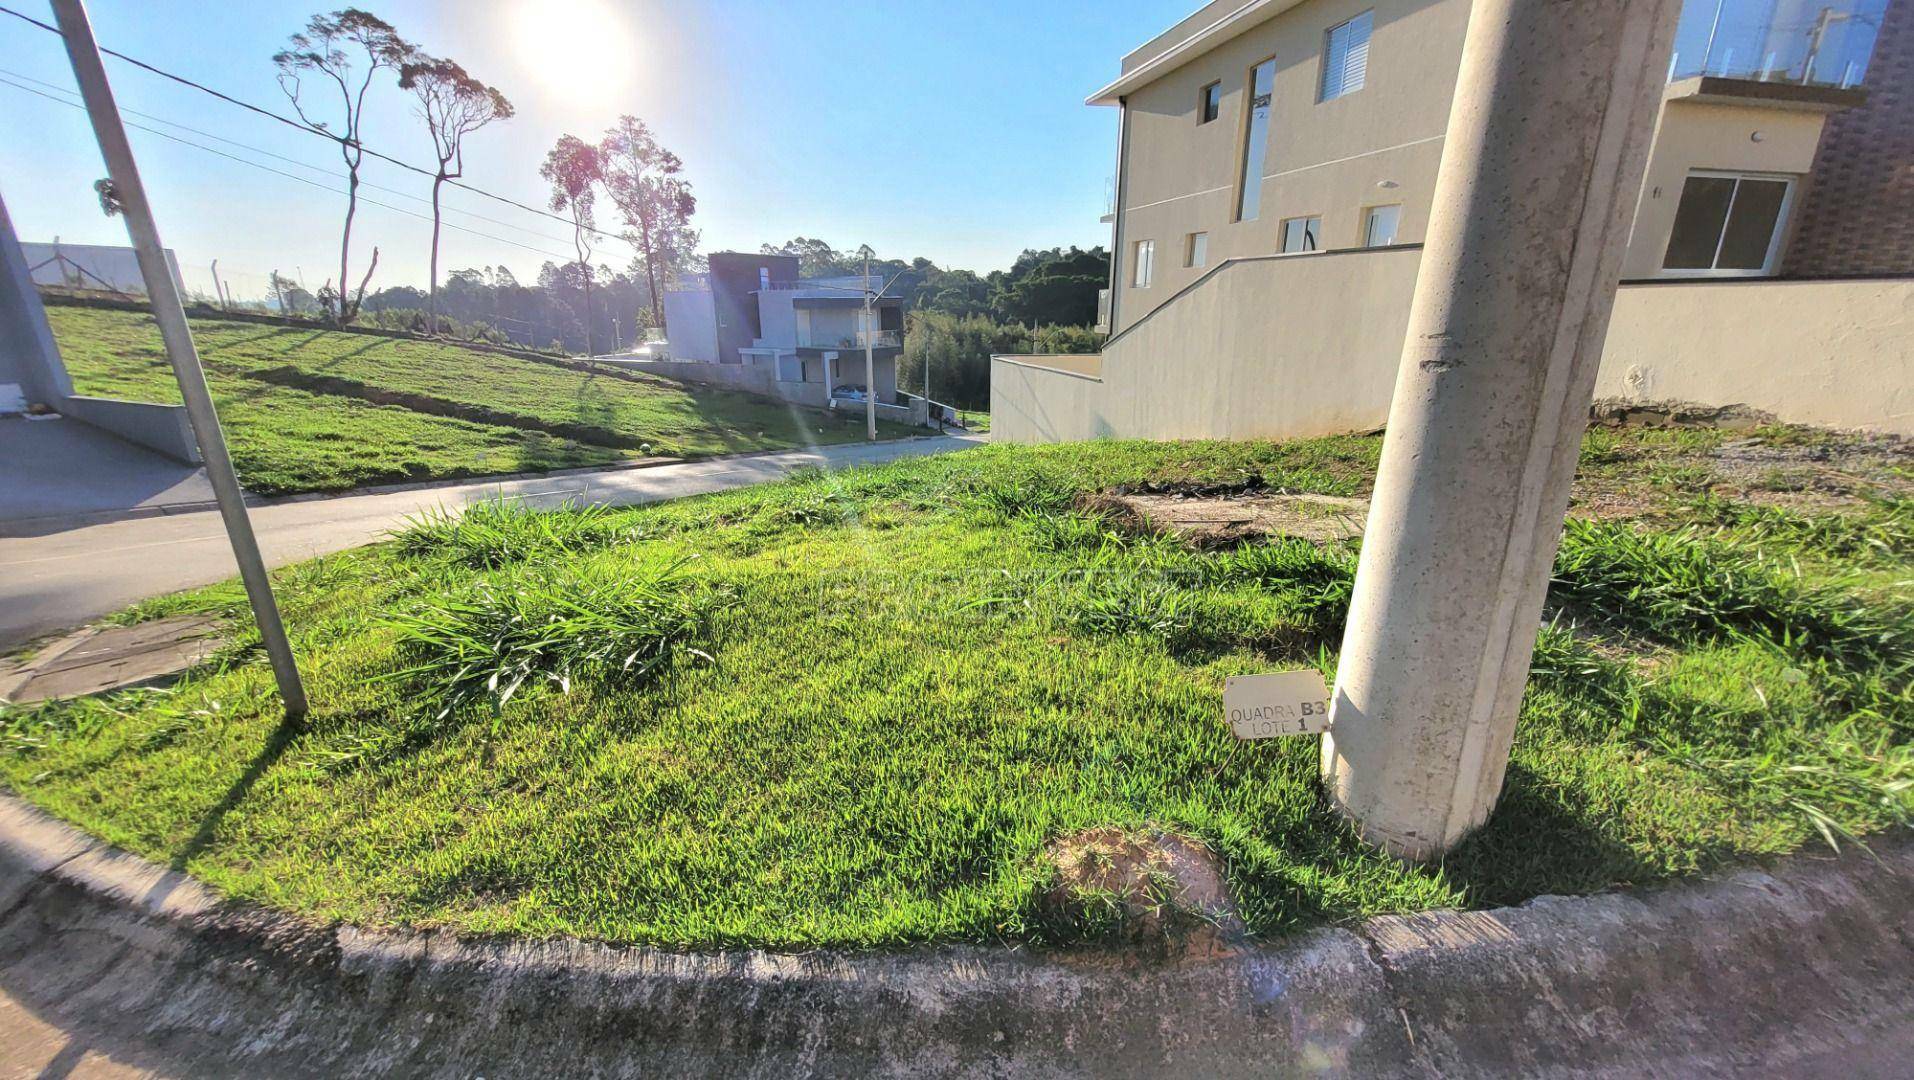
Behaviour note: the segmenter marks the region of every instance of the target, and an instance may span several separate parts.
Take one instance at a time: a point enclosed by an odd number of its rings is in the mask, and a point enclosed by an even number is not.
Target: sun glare
[[[547,93],[567,105],[582,105],[600,101],[627,88],[640,57],[628,22],[612,5],[601,0],[520,0],[509,25],[514,53]]]

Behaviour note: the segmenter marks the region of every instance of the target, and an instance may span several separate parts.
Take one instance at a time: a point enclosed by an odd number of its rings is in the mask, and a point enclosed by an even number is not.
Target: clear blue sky
[[[1099,220],[1114,157],[1115,112],[1083,106],[1082,98],[1114,76],[1121,54],[1186,14],[1197,0],[920,0],[797,3],[775,0],[359,0],[428,50],[455,58],[513,99],[519,116],[470,138],[468,181],[539,206],[546,195],[536,167],[561,133],[595,139],[620,112],[640,116],[686,161],[707,250],[746,249],[800,235],[983,271],[1007,265],[1022,248],[1108,242]],[[196,287],[215,256],[244,296],[262,293],[267,270],[300,271],[313,288],[336,272],[336,234],[345,197],[134,130],[132,135],[165,237]],[[284,106],[269,57],[319,6],[311,1],[91,0],[90,9],[101,43],[278,110]],[[124,244],[124,228],[100,215],[89,186],[104,171],[80,111],[0,84],[0,190],[24,239]],[[108,59],[108,70],[122,105],[337,173],[338,154],[325,143]],[[361,209],[357,265],[379,244],[378,284],[423,283],[428,230],[424,221],[378,207]],[[0,80],[22,77],[74,88],[56,37],[0,15]],[[564,256],[569,229],[461,192],[447,203],[508,224],[451,214],[448,221]],[[367,117],[367,144],[425,164],[430,144],[406,97],[389,85]],[[502,262],[527,279],[548,256],[466,233],[448,232],[442,269]],[[129,115],[128,119],[342,189],[338,178]],[[369,161],[367,181],[422,197],[427,180]],[[5,4],[51,22],[45,0],[4,0]],[[372,190],[368,197],[423,213],[424,203]],[[608,242],[596,260],[622,267],[630,251]]]

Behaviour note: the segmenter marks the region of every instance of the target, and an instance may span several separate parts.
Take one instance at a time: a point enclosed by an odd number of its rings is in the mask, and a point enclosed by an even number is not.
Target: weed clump
[[[462,513],[440,507],[410,518],[394,536],[395,549],[405,558],[436,559],[455,565],[482,570],[496,569],[515,563],[586,553],[640,540],[642,534],[635,528],[618,524],[611,509],[601,505],[580,508],[569,502],[559,510],[541,511],[517,502],[500,499],[477,502]]]
[[[1905,611],[1881,611],[1861,604],[1835,586],[1808,586],[1801,578],[1744,549],[1702,539],[1691,532],[1671,534],[1638,531],[1620,522],[1568,521],[1555,565],[1552,594],[1583,609],[1602,622],[1668,642],[1760,639],[1855,667],[1869,667],[1906,652],[1914,627]]]
[[[1692,511],[1722,539],[1757,544],[1780,543],[1831,558],[1893,558],[1914,554],[1914,501],[1889,497],[1879,498],[1865,513],[1806,514],[1788,509],[1736,501],[1709,494],[1696,498]]]
[[[387,624],[396,629],[403,668],[396,675],[418,687],[425,699],[439,706],[440,720],[483,703],[496,715],[529,683],[550,683],[569,694],[574,679],[587,677],[629,689],[659,679],[685,660],[712,660],[704,645],[716,613],[729,601],[729,595],[698,580],[688,572],[689,557],[638,563],[596,561],[561,570],[530,569],[498,580],[481,578],[465,591],[427,596],[416,608],[386,617]]]
[[[966,478],[953,486],[954,499],[968,511],[969,516],[979,524],[1001,525],[1016,519],[1025,512],[1059,513],[1071,507],[1078,493],[1074,487],[1046,474],[1032,472],[1019,475],[1005,476],[984,475]]]

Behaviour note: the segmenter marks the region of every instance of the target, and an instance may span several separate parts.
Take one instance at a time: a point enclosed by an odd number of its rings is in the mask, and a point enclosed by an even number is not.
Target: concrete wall
[[[37,285],[84,290],[107,290],[142,296],[148,292],[133,248],[122,246],[57,243],[21,243],[21,249]],[[173,249],[165,249],[164,255],[177,289],[183,297],[187,294]]]
[[[1773,281],[1743,280],[1624,286],[1615,308],[1596,392],[1600,397],[1750,405],[1789,421],[1832,427],[1858,427],[1914,435],[1914,280]]]
[[[69,396],[60,402],[59,411],[63,415],[112,433],[129,442],[156,451],[172,460],[189,464],[200,464],[202,458],[184,406],[82,396]]]
[[[793,256],[719,252],[709,256],[709,278],[716,319],[716,357],[719,364],[741,364],[740,349],[754,346],[760,336],[759,307],[756,295],[760,288],[761,272],[773,282],[796,280],[799,272],[799,260]]]
[[[18,385],[27,403],[53,406],[73,393],[73,388],[62,363],[24,255],[3,202],[0,202],[0,385]],[[1,401],[10,395],[0,394]]]
[[[1261,257],[1222,265],[1164,309],[1111,340],[1099,360],[1009,356],[992,359],[992,438],[1008,442],[1048,442],[1111,438],[1294,438],[1377,428],[1386,421],[1420,255],[1419,247],[1295,257]],[[1598,388],[1599,396],[1752,405],[1792,422],[1914,433],[1914,280],[1803,282],[1741,279],[1626,285],[1617,300]]]
[[[1292,438],[1371,428],[1385,420],[1421,249],[1396,248],[1299,256],[1264,256],[1223,264],[1169,305],[1112,339],[1101,356],[1099,381],[1087,357],[1055,358],[1068,371],[1042,370],[1043,358],[1010,356],[992,361],[992,438],[1013,442],[1071,441],[1096,438]]]
[[[795,292],[788,290],[774,290],[758,294],[757,299],[761,332],[756,344],[788,350],[797,340],[797,314],[794,304]]]
[[[183,406],[76,396],[54,339],[25,254],[17,238],[4,204],[0,201],[0,384],[19,384],[27,403],[47,405],[60,413],[187,464],[197,464],[201,458]]]

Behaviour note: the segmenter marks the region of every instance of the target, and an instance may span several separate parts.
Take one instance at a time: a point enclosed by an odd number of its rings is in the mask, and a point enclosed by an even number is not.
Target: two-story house
[[[884,419],[922,423],[923,401],[898,394],[896,371],[904,334],[904,300],[888,293],[871,299],[867,329],[867,293],[881,290],[883,284],[860,276],[802,279],[795,256],[722,252],[709,255],[709,270],[667,294],[665,304],[671,363],[679,368],[698,364],[744,369],[736,372],[686,370],[678,373],[713,382],[764,389],[792,401],[813,406],[861,408],[866,395],[873,392]],[[866,341],[874,371],[867,377]]]
[[[1113,335],[1100,359],[999,358],[993,365],[993,425],[999,439],[1040,440],[1099,437],[1296,436],[1375,425],[1385,417],[1471,10],[1470,0],[1215,0],[1121,59],[1118,77],[1088,99],[1119,111],[1111,289],[1103,310]],[[1906,366],[1914,271],[1914,16],[1909,0],[1688,0],[1680,14],[1665,96],[1637,209],[1599,391],[1603,395],[1747,404],[1789,419],[1914,432],[1914,396]]]

